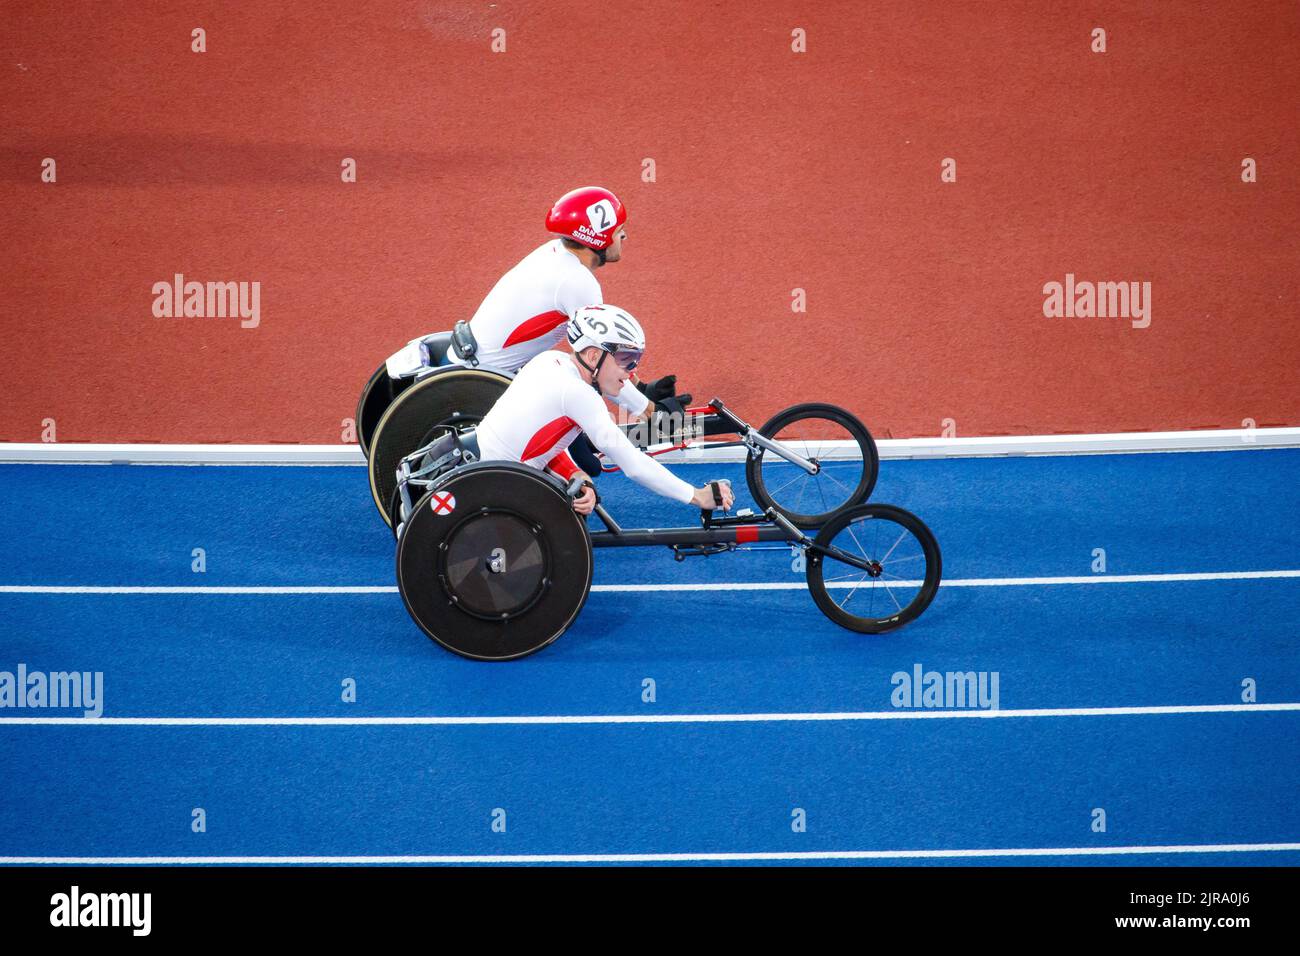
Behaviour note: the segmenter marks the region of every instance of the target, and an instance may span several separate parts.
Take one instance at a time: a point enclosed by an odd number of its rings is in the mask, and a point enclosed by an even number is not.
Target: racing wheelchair
[[[435,333],[415,339],[381,363],[367,381],[359,398],[355,415],[358,441],[364,456],[368,458],[379,424],[388,408],[410,387],[423,381],[433,374],[443,374],[466,370],[464,366],[454,364],[450,359],[453,354],[464,359],[472,370],[478,368],[477,345],[466,321],[458,321],[452,331]],[[511,376],[498,370],[487,370],[499,376],[508,384]]]
[[[372,497],[382,517],[391,527],[396,493],[395,472],[400,459],[442,435],[473,428],[507,388],[513,375],[478,364],[474,340],[467,323],[460,321],[451,332],[441,332],[413,340],[379,366],[364,385],[355,414],[358,442],[367,459]],[[449,357],[454,352],[470,365],[450,364]]]
[[[823,403],[801,403],[780,411],[757,429],[728,409],[718,398],[706,404],[688,407],[683,415],[621,425],[631,441],[653,456],[683,450],[688,457],[709,449],[744,448],[746,482],[755,502],[763,509],[774,506],[798,527],[817,528],[838,509],[867,501],[878,478],[879,456],[875,441],[863,423],[845,409]],[[398,522],[400,466],[448,435],[467,433],[474,428],[509,384],[509,377],[496,372],[456,367],[437,370],[403,391],[383,415],[374,433],[368,467],[372,497],[385,523],[395,530]],[[606,463],[604,471],[618,470]]]
[[[394,473],[391,520],[397,537],[397,575],[400,594],[412,618],[430,638],[456,654],[479,660],[512,660],[532,654],[558,639],[582,610],[591,586],[594,548],[667,546],[677,560],[781,542],[804,556],[807,587],[820,610],[835,623],[859,633],[884,633],[916,619],[932,602],[941,579],[941,554],[935,537],[919,518],[896,506],[865,503],[875,483],[879,460],[869,434],[849,413],[828,405],[797,405],[778,414],[761,429],[753,429],[716,399],[699,408],[706,434],[739,434],[739,440],[706,444],[747,446],[746,479],[761,513],[746,509],[722,518],[703,510],[700,527],[623,530],[598,500],[594,512],[605,529],[592,531],[571,504],[583,488],[581,475],[566,484],[554,475],[515,463],[474,461],[468,434],[453,427],[400,460]],[[862,429],[850,443],[825,438],[826,428],[809,429],[813,436],[787,442],[783,431],[802,422]],[[812,498],[803,481],[830,479]],[[691,447],[689,436],[665,449]]]
[[[879,457],[875,442],[865,425],[845,409],[822,403],[803,403],[782,410],[757,429],[747,424],[716,398],[708,404],[687,407],[682,415],[622,425],[631,440],[652,456],[683,450],[689,455],[708,449],[740,447],[746,448],[746,482],[755,501],[763,509],[776,505],[799,528],[818,528],[836,509],[867,501],[878,477]],[[398,505],[398,466],[404,459],[449,434],[462,434],[473,429],[507,388],[513,375],[477,364],[476,345],[466,323],[458,322],[454,330],[414,340],[375,370],[362,393],[356,415],[359,443],[367,456],[371,496],[386,525],[396,530]],[[445,364],[448,351],[454,351],[471,365]],[[617,471],[606,463],[602,471]]]

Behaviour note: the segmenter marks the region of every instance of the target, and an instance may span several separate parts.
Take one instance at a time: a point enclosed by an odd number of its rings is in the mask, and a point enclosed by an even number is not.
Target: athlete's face
[[[611,244],[606,251],[606,263],[615,262],[620,261],[623,244],[626,238],[626,223],[615,232]]]
[[[596,383],[602,393],[612,397],[617,395],[631,376],[632,372],[622,368],[615,358],[604,353],[599,348],[587,348],[582,354],[590,366],[594,367],[600,360],[602,354],[606,354],[606,359],[601,365]]]

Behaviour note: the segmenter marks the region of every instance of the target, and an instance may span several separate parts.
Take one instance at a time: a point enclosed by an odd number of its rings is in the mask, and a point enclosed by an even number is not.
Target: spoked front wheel
[[[874,440],[863,423],[848,411],[830,404],[809,403],[788,407],[759,428],[759,435],[777,442],[810,463],[811,471],[800,463],[787,460],[774,450],[766,449],[750,454],[746,462],[746,481],[757,504],[763,509],[774,507],[799,528],[821,527],[839,510],[866,502],[878,477],[879,457]]]
[[[901,626],[918,617],[931,603],[941,582],[941,552],[932,531],[914,514],[892,505],[865,504],[841,511],[823,526],[814,543],[831,551],[829,555],[811,548],[807,551],[806,570],[808,589],[820,609],[834,622],[858,633],[882,633]],[[836,557],[836,553],[856,559],[857,564]]]

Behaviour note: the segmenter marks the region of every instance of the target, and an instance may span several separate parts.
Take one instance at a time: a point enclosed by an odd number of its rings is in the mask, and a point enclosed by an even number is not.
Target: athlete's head
[[[595,251],[595,265],[619,261],[626,232],[627,212],[621,201],[610,191],[601,187],[587,186],[570,191],[556,201],[546,218],[546,227],[549,232],[560,235],[566,247],[575,250],[586,248]]]
[[[602,304],[580,308],[568,324],[567,330],[569,343],[580,366],[590,373],[593,387],[607,396],[616,396],[643,358],[646,344],[644,332],[638,321],[624,310],[612,305]]]

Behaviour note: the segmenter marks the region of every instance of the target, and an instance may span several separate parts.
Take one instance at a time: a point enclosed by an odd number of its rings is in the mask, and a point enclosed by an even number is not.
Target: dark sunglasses
[[[636,350],[620,350],[612,355],[614,360],[623,371],[630,372],[637,368],[643,357],[643,352]]]

